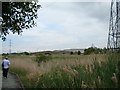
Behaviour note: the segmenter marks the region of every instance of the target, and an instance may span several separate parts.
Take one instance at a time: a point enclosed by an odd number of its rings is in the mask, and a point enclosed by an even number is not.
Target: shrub
[[[84,50],[84,54],[87,55],[95,52],[96,51],[95,48],[91,47],[89,48]]]
[[[71,55],[73,55],[73,52],[70,52]]]
[[[82,52],[78,51],[78,55],[82,54],[80,53]]]
[[[29,55],[29,53],[27,52],[22,53],[25,55]]]
[[[5,56],[3,57],[10,55],[7,53],[3,53],[2,56]]]
[[[106,49],[105,48],[103,49],[98,48],[94,47],[95,48],[91,47],[89,48],[84,50],[84,55],[88,55],[93,53],[96,54],[102,53],[106,53]]]
[[[41,53],[37,53],[39,54],[36,54],[36,56],[34,60],[38,63],[39,66],[41,62],[45,62],[50,60],[51,59],[53,58],[49,55],[46,55]]]

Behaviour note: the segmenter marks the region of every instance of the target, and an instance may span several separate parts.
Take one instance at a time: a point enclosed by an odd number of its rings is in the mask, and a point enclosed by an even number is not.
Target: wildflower
[[[113,75],[111,79],[113,82],[117,84],[118,82],[117,78],[115,73],[113,73]]]
[[[89,86],[85,85],[85,82],[83,81],[82,82],[81,88],[87,88]]]

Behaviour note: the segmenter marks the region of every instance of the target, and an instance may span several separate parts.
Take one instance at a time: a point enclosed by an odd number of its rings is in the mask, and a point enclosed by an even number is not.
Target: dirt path
[[[20,88],[22,89],[21,83],[20,83],[19,79],[15,74],[9,73],[8,76],[8,78],[2,78],[2,86],[3,90],[5,88],[17,88],[15,89]]]

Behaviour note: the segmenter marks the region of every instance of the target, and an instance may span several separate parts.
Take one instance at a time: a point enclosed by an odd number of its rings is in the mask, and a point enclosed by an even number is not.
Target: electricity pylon
[[[109,30],[108,42],[107,47],[108,49],[113,51],[120,50],[120,0],[112,0],[111,5],[110,17]]]

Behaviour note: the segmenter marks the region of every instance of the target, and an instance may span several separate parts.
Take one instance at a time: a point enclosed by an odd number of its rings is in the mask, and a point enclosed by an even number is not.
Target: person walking
[[[10,61],[9,62],[8,57],[4,57],[6,58],[2,61],[2,67],[3,73],[3,77],[7,78],[8,73],[9,69]]]

